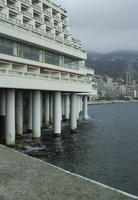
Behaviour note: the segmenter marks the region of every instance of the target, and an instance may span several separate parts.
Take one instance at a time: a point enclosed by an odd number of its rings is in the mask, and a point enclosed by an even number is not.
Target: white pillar
[[[70,110],[70,104],[69,106],[70,102],[69,94],[68,94],[66,95],[65,96],[65,120],[69,120]]]
[[[0,91],[0,116],[5,116],[6,114],[6,104],[5,106],[6,102],[6,98],[5,91],[6,90],[2,89]]]
[[[41,115],[40,120],[41,118],[41,127],[43,127],[43,96],[41,92],[40,95],[40,111]]]
[[[33,104],[32,109],[33,107],[32,112],[33,115],[32,120],[32,128],[33,136],[34,138],[38,138],[41,137],[41,109],[40,105],[41,106],[40,91],[35,91],[33,92],[32,101]]]
[[[83,118],[84,120],[88,119],[88,107],[87,102],[87,98],[86,94],[83,98]]]
[[[32,132],[32,92],[30,92],[28,96],[28,132]]]
[[[83,107],[82,96],[80,96],[80,111],[83,111]]]
[[[50,122],[52,125],[53,121],[53,94],[51,92],[50,97]]]
[[[15,145],[15,90],[13,89],[8,89],[7,91],[6,106],[6,144],[9,145]]]
[[[62,107],[62,112],[61,119],[65,114],[65,96],[63,94],[61,98],[62,100],[61,99]]]
[[[71,111],[70,115],[71,127],[71,132],[76,132],[77,126],[77,120],[76,113],[77,109],[76,104],[76,96],[77,98],[76,93],[72,93],[71,96]]]
[[[54,133],[56,136],[60,136],[61,134],[61,115],[62,111],[61,106],[61,92],[55,92],[54,95],[54,124],[53,122],[54,129]]]
[[[20,135],[24,134],[23,133],[23,92],[21,91],[17,91],[16,96],[16,133]]]
[[[76,115],[78,121],[80,117],[80,115],[79,117],[80,109],[80,98],[81,97],[77,96],[76,101],[77,112]]]
[[[46,126],[49,125],[50,110],[49,106],[50,106],[49,102],[50,98],[49,93],[46,93],[45,96],[45,124]]]
[[[6,96],[5,91],[6,90],[2,89],[0,91],[0,138],[5,138],[5,124],[6,110]]]

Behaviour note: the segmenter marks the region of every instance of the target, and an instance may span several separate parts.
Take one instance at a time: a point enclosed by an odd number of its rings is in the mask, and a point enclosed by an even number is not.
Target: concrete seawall
[[[88,179],[68,172],[52,165],[44,162],[35,158],[30,157],[7,147],[0,145],[0,200],[61,200],[120,200],[129,200],[138,199],[138,197],[131,195],[127,194],[104,185]]]

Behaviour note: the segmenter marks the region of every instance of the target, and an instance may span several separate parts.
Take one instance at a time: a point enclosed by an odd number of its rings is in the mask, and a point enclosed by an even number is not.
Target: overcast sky
[[[54,2],[62,6],[68,11],[70,23],[72,30],[72,35],[78,39],[81,39],[86,49],[90,51],[103,52],[108,52],[114,50],[127,49],[134,50],[138,50],[138,0],[51,0]]]

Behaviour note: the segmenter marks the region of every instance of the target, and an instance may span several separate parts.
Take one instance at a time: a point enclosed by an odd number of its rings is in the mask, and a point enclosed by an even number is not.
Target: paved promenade
[[[138,198],[118,191],[110,188],[103,185],[84,178],[70,173],[39,160],[25,155],[19,152],[13,150],[4,146],[0,145],[0,200],[127,200],[138,199]]]

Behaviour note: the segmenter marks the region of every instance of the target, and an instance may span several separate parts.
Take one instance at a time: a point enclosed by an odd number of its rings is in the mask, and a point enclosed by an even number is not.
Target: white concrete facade
[[[70,127],[71,131],[75,132],[77,128],[77,120],[79,120],[81,110],[84,110],[84,120],[87,114],[87,102],[85,97],[82,102],[82,93],[88,94],[92,92],[92,77],[94,73],[94,70],[86,67],[85,62],[87,55],[80,41],[75,39],[71,36],[68,18],[66,10],[48,0],[37,1],[23,0],[11,1],[1,0],[0,19],[0,116],[6,116],[6,144],[14,146],[16,133],[21,136],[24,131],[24,119],[27,115],[27,128],[29,132],[32,132],[32,137],[37,138],[41,138],[41,126],[47,126],[52,125],[54,135],[60,136],[62,132],[62,124],[64,120],[70,122]],[[24,105],[27,105],[27,109],[24,110]],[[27,97],[24,95],[27,91]]]

